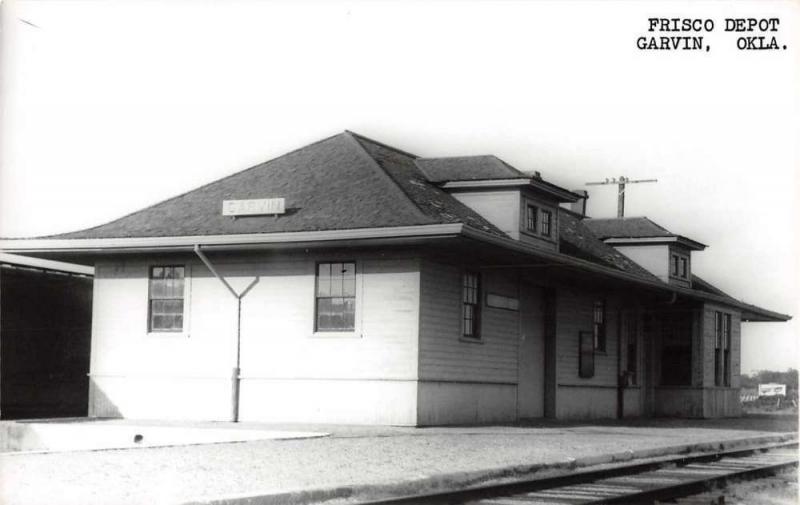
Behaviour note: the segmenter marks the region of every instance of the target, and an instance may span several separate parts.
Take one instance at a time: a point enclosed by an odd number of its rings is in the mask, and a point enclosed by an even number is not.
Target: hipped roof
[[[515,249],[523,248],[529,254],[574,264],[581,269],[592,263],[594,272],[619,273],[626,279],[673,291],[749,308],[771,320],[784,320],[789,317],[745,304],[722,293],[703,281],[704,289],[687,291],[666,285],[645,269],[604,242],[603,220],[586,220],[567,210],[559,209],[560,253],[544,252],[513,240],[482,216],[462,203],[441,187],[441,183],[450,180],[488,180],[511,176],[531,179],[567,193],[564,189],[519,171],[495,157],[444,158],[441,162],[431,158],[424,159],[351,132],[344,132],[99,226],[78,231],[29,239],[3,240],[4,249],[15,252],[57,250],[86,251],[89,244],[121,244],[137,240],[151,248],[159,244],[162,236],[164,244],[207,238],[217,244],[224,243],[224,236],[235,237],[239,245],[258,243],[260,235],[268,239],[303,233],[310,238],[315,232],[360,231],[365,237],[378,230],[384,239],[397,230],[397,236],[408,237],[425,227],[430,235],[445,228]],[[286,213],[279,216],[251,216],[236,219],[222,214],[222,200],[241,200],[281,197],[286,201]],[[649,221],[631,221],[642,235],[645,226],[657,228],[659,233],[669,232]],[[457,160],[466,160],[463,175],[457,171]]]

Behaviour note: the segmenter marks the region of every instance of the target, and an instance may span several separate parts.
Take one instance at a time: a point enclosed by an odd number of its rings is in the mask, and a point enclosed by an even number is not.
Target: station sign
[[[223,200],[222,212],[223,216],[246,216],[269,215],[277,215],[285,213],[285,198],[271,198],[269,199]]]

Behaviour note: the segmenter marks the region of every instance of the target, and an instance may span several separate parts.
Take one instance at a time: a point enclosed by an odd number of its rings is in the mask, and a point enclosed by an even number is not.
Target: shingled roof
[[[30,239],[9,239],[2,241],[9,251],[36,251],[47,256],[46,252],[91,251],[103,247],[102,243],[123,247],[121,241],[142,243],[141,247],[189,241],[197,247],[203,236],[211,243],[221,243],[219,238],[231,235],[240,243],[247,236],[247,243],[266,242],[288,232],[365,231],[372,234],[378,229],[383,237],[412,235],[428,225],[443,225],[429,232],[435,234],[446,228],[460,234],[535,253],[534,249],[510,238],[482,216],[465,205],[443,188],[440,184],[503,179],[526,179],[531,186],[549,191],[562,201],[569,201],[574,194],[516,169],[494,156],[475,156],[455,158],[422,158],[351,132],[344,132],[99,226],[79,231]],[[543,256],[592,269],[587,263],[600,266],[600,272],[642,282],[650,286],[663,283],[655,276],[605,242],[616,239],[662,237],[683,241],[690,247],[701,249],[703,245],[672,233],[646,218],[604,219],[585,219],[565,209],[559,209],[560,252],[539,251]],[[251,216],[235,219],[222,213],[223,200],[285,198],[286,212],[278,218],[271,216]],[[695,275],[696,289],[664,286],[668,289],[683,291],[744,307],[757,316],[781,321],[789,317],[740,303]]]
[[[441,158],[417,158],[416,163],[423,171],[429,181],[434,182],[478,180],[484,180],[530,178],[531,174],[525,174],[497,157],[493,155],[481,155],[479,156],[447,157]]]
[[[621,218],[589,219],[585,221],[586,226],[590,228],[598,238],[602,239],[613,238],[638,238],[661,237],[673,237],[677,236],[658,224],[645,217],[625,217]]]
[[[660,279],[618,251],[613,247],[606,244],[595,235],[591,228],[586,226],[587,220],[582,219],[573,213],[564,209],[559,209],[559,220],[560,252],[640,276],[652,280]]]
[[[409,226],[461,222],[486,232],[502,236],[506,235],[481,216],[426,180],[414,163],[413,155],[389,148],[364,137],[345,132],[309,145],[274,159],[105,224],[84,230],[45,237],[61,239],[223,235]],[[285,197],[286,213],[277,219],[271,216],[250,216],[243,220],[221,215],[222,200]]]

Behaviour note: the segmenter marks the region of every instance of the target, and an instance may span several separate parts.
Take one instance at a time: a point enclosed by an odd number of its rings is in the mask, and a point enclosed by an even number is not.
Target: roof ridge
[[[56,237],[68,233],[77,233],[90,231],[121,220],[160,205],[180,198],[189,194],[225,180],[245,173],[305,149],[337,137],[344,133],[337,133],[298,148],[292,150],[260,163],[227,175],[204,184],[185,191],[177,195],[158,201],[143,208],[133,211],[111,220],[94,226],[69,232],[59,233],[27,238],[41,238]]]
[[[345,131],[345,136],[354,143],[361,154],[369,160],[369,164],[373,166],[383,177],[389,181],[391,186],[395,188],[412,206],[424,220],[436,221],[425,213],[422,209],[394,179],[366,149],[361,143],[360,138],[364,140],[372,142],[372,140],[349,131]],[[386,148],[391,148],[378,142],[373,142],[376,144]],[[403,154],[413,157],[414,156],[404,152]],[[394,149],[395,151],[403,153],[402,151]]]
[[[344,134],[345,133],[350,135],[356,138],[359,138],[380,146],[394,151],[404,155],[409,156],[415,159],[415,160],[421,158],[414,154],[376,140],[357,133],[350,130],[345,130]]]

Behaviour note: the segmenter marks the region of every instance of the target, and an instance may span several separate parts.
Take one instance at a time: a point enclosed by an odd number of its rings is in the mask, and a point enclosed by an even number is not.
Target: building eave
[[[448,190],[455,190],[494,189],[507,188],[512,187],[517,188],[528,187],[549,194],[560,202],[575,202],[582,198],[582,196],[559,187],[540,179],[535,178],[518,178],[494,179],[448,181],[441,184],[442,188]]]
[[[680,235],[670,235],[666,236],[646,237],[609,237],[602,240],[607,244],[612,245],[655,245],[675,243],[682,245],[693,250],[704,250],[707,246],[701,243]]]
[[[0,251],[19,255],[55,253],[90,254],[110,252],[169,252],[192,251],[195,245],[221,250],[246,248],[251,246],[268,245],[317,243],[322,244],[375,239],[409,239],[422,237],[455,236],[459,234],[464,226],[460,223],[413,226],[327,230],[273,233],[178,236],[61,239],[46,238],[40,239],[0,239]]]
[[[556,264],[561,264],[616,279],[633,283],[639,286],[696,300],[712,302],[735,308],[742,311],[743,320],[752,322],[763,321],[781,322],[790,320],[791,316],[768,310],[725,296],[703,292],[675,285],[671,285],[658,280],[652,280],[633,274],[556,252],[542,250],[515,240],[491,235],[465,226],[462,234],[468,237],[497,245],[509,249],[530,254]]]

